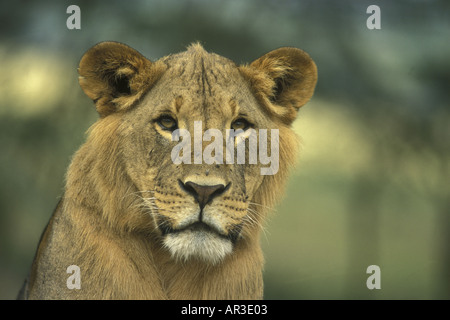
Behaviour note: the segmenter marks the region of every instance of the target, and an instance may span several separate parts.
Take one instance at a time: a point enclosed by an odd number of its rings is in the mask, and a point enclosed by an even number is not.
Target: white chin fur
[[[164,238],[164,246],[169,249],[172,256],[176,259],[186,261],[191,258],[197,258],[211,264],[216,264],[223,260],[225,256],[232,252],[232,246],[231,241],[223,238],[212,232],[200,230],[201,231],[184,230],[186,231],[168,234]]]

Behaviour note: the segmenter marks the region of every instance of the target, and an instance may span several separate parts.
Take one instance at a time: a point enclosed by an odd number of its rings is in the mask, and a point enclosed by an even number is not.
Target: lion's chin
[[[166,234],[164,238],[164,245],[170,252],[173,257],[178,260],[185,261],[195,258],[212,265],[220,263],[226,256],[232,252],[232,242],[212,231],[208,230],[187,229],[180,232]]]

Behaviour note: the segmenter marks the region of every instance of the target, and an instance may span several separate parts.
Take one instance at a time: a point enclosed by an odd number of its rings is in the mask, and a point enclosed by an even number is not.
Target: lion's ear
[[[309,101],[313,94],[317,80],[317,69],[315,64],[308,54],[299,49],[290,47],[283,47],[268,53],[248,65],[240,67],[240,71],[249,82],[252,89],[255,95],[269,112],[279,117],[285,122],[289,124],[295,119],[298,109]]]
[[[156,81],[162,73],[161,67],[157,67],[137,51],[123,44],[115,42],[103,42],[96,45],[87,51],[82,58],[78,69],[79,75],[79,82],[86,95],[95,102],[98,113],[103,117],[114,112],[125,110],[135,103]]]

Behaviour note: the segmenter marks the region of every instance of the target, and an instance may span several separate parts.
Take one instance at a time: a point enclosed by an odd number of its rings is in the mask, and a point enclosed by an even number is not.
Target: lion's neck
[[[161,246],[161,242],[157,235],[153,236],[142,232],[118,232],[106,226],[100,213],[89,212],[92,208],[79,207],[75,208],[72,204],[64,207],[71,210],[62,213],[71,217],[68,220],[71,225],[73,235],[82,235],[83,240],[76,243],[68,252],[71,263],[79,264],[82,274],[83,290],[78,293],[82,299],[83,291],[91,297],[99,298],[138,299],[257,299],[262,298],[262,266],[263,262],[261,250],[258,243],[238,242],[230,256],[217,265],[211,266],[199,261],[175,261],[167,250]],[[84,225],[78,224],[80,214],[86,215],[90,217]],[[67,231],[67,226],[60,229]]]
[[[193,261],[179,262],[175,261],[164,250],[159,248],[154,251],[155,264],[160,275],[162,285],[169,299],[258,299],[262,298],[262,255],[259,248],[249,244],[242,243],[235,247],[233,253],[225,259],[222,263],[212,266],[200,261]]]

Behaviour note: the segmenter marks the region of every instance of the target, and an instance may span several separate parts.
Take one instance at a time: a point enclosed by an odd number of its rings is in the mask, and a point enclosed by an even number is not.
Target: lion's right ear
[[[114,112],[126,110],[136,102],[160,77],[164,71],[164,66],[153,63],[135,50],[123,44],[115,42],[103,42],[96,45],[87,51],[82,58],[78,69],[79,75],[79,82],[86,95],[95,102],[98,113],[103,117]]]
[[[248,81],[255,95],[268,112],[289,125],[295,118],[300,107],[307,103],[313,95],[317,80],[317,68],[314,62],[307,53],[299,49],[291,47],[282,47],[266,54],[254,61],[249,65],[239,67],[240,72]]]

